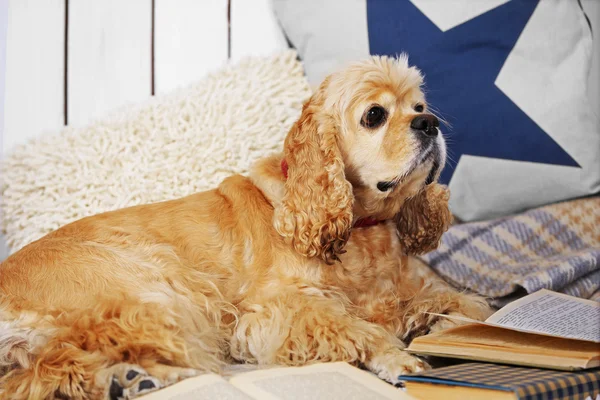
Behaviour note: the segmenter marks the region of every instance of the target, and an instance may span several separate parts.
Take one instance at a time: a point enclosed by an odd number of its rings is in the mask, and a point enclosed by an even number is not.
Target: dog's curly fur
[[[299,365],[319,361],[345,361],[362,364],[393,383],[399,374],[427,367],[422,361],[403,352],[405,340],[440,326],[428,312],[461,314],[473,318],[485,318],[490,311],[483,299],[455,291],[437,279],[420,274],[409,256],[434,249],[451,220],[447,189],[426,179],[440,174],[435,165],[443,165],[445,150],[441,136],[427,146],[435,149],[431,157],[409,124],[418,114],[414,104],[424,104],[419,70],[409,67],[406,58],[376,57],[353,65],[328,77],[307,103],[284,143],[284,153],[259,161],[250,177],[232,176],[214,190],[171,201],[129,208],[86,218],[66,226],[29,245],[2,262],[0,272],[0,399],[108,398],[111,382],[142,370],[164,386],[190,375],[190,369],[215,371],[232,360],[265,364]],[[374,103],[386,109],[386,120],[380,126],[367,128],[361,121]],[[353,223],[364,216],[384,221],[374,226],[353,228]],[[287,180],[280,169],[283,157],[289,165]],[[392,182],[391,190],[378,190],[378,182]]]

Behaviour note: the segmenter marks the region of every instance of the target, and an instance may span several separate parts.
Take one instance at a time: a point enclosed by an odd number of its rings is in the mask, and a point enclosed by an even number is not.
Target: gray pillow
[[[446,166],[441,180],[450,185],[452,211],[462,220],[470,221],[496,217],[563,200],[597,194],[600,190],[600,125],[594,99],[589,99],[589,79],[592,60],[592,33],[585,14],[577,1],[549,0],[490,0],[483,2],[436,0],[273,0],[275,12],[289,40],[297,49],[304,63],[309,82],[315,86],[329,73],[349,62],[373,54],[395,55],[407,51],[410,62],[424,71],[427,99],[451,125],[442,128],[448,140],[451,161]]]

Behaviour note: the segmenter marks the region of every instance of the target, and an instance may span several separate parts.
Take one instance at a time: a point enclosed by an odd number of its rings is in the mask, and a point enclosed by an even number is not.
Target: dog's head
[[[446,149],[437,118],[429,112],[421,87],[423,82],[421,74],[415,67],[409,67],[406,56],[397,58],[377,57],[352,65],[327,77],[303,108],[302,115],[289,132],[284,147],[289,172],[283,202],[276,208],[275,227],[284,237],[290,238],[296,250],[309,257],[319,256],[329,263],[337,259],[337,254],[342,253],[353,223],[357,218],[366,217],[390,219],[400,212],[406,199],[414,197],[426,186],[436,181],[445,163]]]

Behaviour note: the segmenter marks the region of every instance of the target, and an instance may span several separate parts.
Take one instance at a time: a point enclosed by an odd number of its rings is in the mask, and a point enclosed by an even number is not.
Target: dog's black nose
[[[430,114],[424,114],[416,116],[412,121],[410,125],[412,129],[418,130],[424,134],[429,137],[434,137],[438,135],[439,120],[434,115]]]

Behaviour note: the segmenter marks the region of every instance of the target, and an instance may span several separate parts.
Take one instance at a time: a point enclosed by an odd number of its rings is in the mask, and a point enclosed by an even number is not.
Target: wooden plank
[[[7,153],[18,144],[21,144],[45,131],[58,129],[64,125],[64,76],[65,0],[8,0],[8,13],[6,53],[5,98],[3,133],[3,152]]]
[[[227,18],[228,0],[155,0],[155,33],[154,37],[155,49],[155,93],[161,93],[185,85],[200,79],[208,72],[221,66],[228,60],[228,23]]]
[[[4,73],[6,64],[6,38],[8,23],[8,0],[0,0],[0,160],[3,156],[4,114],[5,80],[6,74]],[[4,237],[0,231],[0,263],[8,256],[8,248]],[[3,212],[0,210],[0,219],[3,219]]]
[[[6,65],[6,38],[8,22],[8,0],[0,0],[0,121],[5,121],[4,120],[4,112],[5,80],[6,74],[4,73],[4,68]],[[8,256],[8,250],[4,236],[0,232],[0,263]],[[3,150],[4,122],[0,123],[0,160],[3,155]],[[3,214],[0,210],[0,219],[3,218]]]
[[[6,38],[8,23],[8,0],[0,0],[0,122],[0,160],[3,155],[3,143],[4,121],[4,112],[5,80],[6,74],[4,73],[6,64]],[[3,260],[3,249],[2,242],[3,244],[1,233],[0,236],[0,260]]]
[[[85,124],[124,104],[140,101],[151,95],[151,52],[152,0],[69,0],[68,55],[67,83],[68,125],[78,125]]]
[[[286,49],[288,46],[283,32],[279,25],[272,8],[271,4],[271,0],[231,0],[231,60],[237,60],[246,56],[268,55]]]

